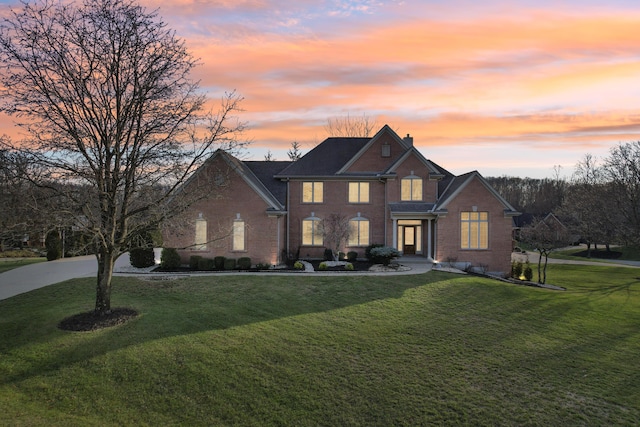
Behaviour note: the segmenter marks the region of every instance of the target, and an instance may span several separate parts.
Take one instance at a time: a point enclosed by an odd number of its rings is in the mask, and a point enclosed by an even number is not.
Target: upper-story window
[[[411,175],[406,177],[401,180],[401,201],[422,201],[423,197],[423,183],[422,178],[414,175],[412,170]]]
[[[348,189],[349,193],[348,197],[349,203],[369,203],[369,182],[349,182]]]
[[[323,182],[302,182],[302,203],[323,203]]]
[[[461,249],[488,249],[489,229],[488,212],[461,212]]]

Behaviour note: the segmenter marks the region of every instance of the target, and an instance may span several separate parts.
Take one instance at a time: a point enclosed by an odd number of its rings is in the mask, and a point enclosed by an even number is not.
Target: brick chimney
[[[413,146],[413,137],[410,136],[410,134],[406,134],[408,135],[402,139],[410,146]]]

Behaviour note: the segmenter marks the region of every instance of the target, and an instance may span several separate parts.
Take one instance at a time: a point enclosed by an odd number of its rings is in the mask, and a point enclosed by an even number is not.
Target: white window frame
[[[489,216],[488,212],[484,211],[479,212],[475,211],[468,211],[460,213],[460,244],[461,249],[470,250],[485,250],[489,249]]]
[[[370,183],[365,181],[353,181],[348,183],[348,202],[354,204],[363,204],[370,203]],[[355,198],[352,198],[352,194],[356,193],[355,194]],[[355,190],[352,192],[352,188]]]

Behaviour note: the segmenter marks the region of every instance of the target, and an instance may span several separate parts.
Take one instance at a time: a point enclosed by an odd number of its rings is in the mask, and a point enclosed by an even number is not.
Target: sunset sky
[[[150,8],[159,7],[159,14],[202,62],[195,75],[212,98],[219,98],[225,90],[236,90],[244,97],[242,119],[250,126],[245,136],[253,141],[248,159],[261,160],[269,149],[276,159],[285,160],[292,140],[300,143],[304,153],[327,137],[324,127],[329,117],[366,115],[376,121],[379,128],[388,123],[401,137],[409,133],[422,154],[456,174],[477,170],[485,176],[551,177],[554,165],[562,166],[562,175],[570,176],[575,165],[587,152],[603,158],[614,144],[640,140],[640,5],[637,0],[579,1],[495,1],[459,0],[407,1],[363,0],[357,1],[286,0],[185,0],[159,1],[142,0]]]

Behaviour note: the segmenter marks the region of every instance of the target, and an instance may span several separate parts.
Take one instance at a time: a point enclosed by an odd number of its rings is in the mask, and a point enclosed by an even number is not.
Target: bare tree
[[[537,220],[529,226],[525,228],[521,231],[521,239],[536,250],[539,254],[538,265],[538,283],[546,283],[546,274],[549,254],[554,251],[567,246],[572,243],[572,237],[568,230],[553,214],[549,214],[545,218]],[[541,262],[544,258],[544,264]]]
[[[271,151],[269,149],[267,153],[267,154],[264,155],[264,161],[274,161],[273,155]]]
[[[59,207],[59,213],[71,223],[90,234],[98,263],[95,313],[104,314],[111,312],[111,284],[114,264],[118,256],[130,249],[132,242],[167,218],[184,210],[193,200],[179,188],[216,148],[237,148],[236,132],[243,127],[232,115],[239,109],[240,98],[233,92],[225,95],[218,113],[204,113],[203,108],[207,98],[189,76],[197,62],[186,49],[185,45],[154,12],[149,12],[131,0],[85,0],[80,3],[66,3],[53,0],[37,0],[13,11],[0,23],[0,81],[2,85],[2,110],[17,118],[30,136],[30,140],[5,146],[43,168],[37,183],[57,191],[64,201]],[[72,187],[55,187],[54,182],[72,183]],[[198,197],[205,197],[205,189],[213,186],[203,185]]]
[[[327,244],[328,248],[332,250],[334,261],[338,260],[340,250],[347,242],[351,234],[351,229],[348,217],[340,214],[332,213],[326,218],[322,220],[320,225],[325,244]]]
[[[352,117],[349,113],[345,116],[339,116],[328,118],[325,126],[325,130],[330,137],[370,137],[375,129],[377,129],[377,124],[375,120],[364,114],[360,117]]]
[[[302,153],[300,150],[300,145],[297,141],[293,141],[291,145],[291,149],[287,151],[287,154],[290,160],[294,162],[298,160],[302,157]]]
[[[610,191],[615,203],[615,207],[623,218],[620,227],[621,232],[628,237],[633,244],[640,244],[640,141],[630,143],[621,144],[611,149],[610,154],[605,160],[602,169],[605,178],[610,184]]]

